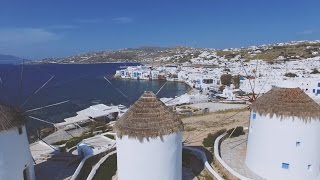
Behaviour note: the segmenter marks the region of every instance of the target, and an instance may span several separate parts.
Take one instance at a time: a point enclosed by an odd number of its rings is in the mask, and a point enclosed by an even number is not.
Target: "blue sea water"
[[[123,104],[128,106],[135,102],[145,90],[150,90],[156,93],[165,82],[164,81],[128,80],[117,80],[110,78],[120,66],[137,65],[133,63],[105,63],[103,64],[58,64],[26,65],[23,66],[23,74],[21,65],[0,65],[0,100],[2,104],[7,104],[19,107],[24,111],[68,100],[70,101],[64,104],[31,112],[25,115],[32,116],[54,123],[63,121],[64,118],[75,116],[76,112],[97,103],[110,104]],[[188,88],[184,83],[174,82],[168,82],[157,97],[172,97],[185,93]],[[45,127],[50,127],[50,125],[27,118],[27,126],[29,130],[39,129]],[[40,87],[52,77],[53,79],[37,92]],[[111,84],[104,79],[104,75],[109,78]],[[119,92],[120,90],[124,95]]]

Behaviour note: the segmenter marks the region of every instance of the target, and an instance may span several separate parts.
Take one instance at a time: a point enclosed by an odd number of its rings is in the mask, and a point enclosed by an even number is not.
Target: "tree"
[[[320,73],[318,69],[314,68],[311,73],[312,74],[319,74]]]
[[[225,88],[225,86],[223,85],[221,86],[220,86],[218,90],[219,92],[223,92],[223,91]]]
[[[289,77],[299,77],[294,73],[288,72],[287,74],[286,72],[284,76]]]
[[[235,87],[236,89],[240,88],[240,75],[236,75],[232,77],[232,83]]]
[[[230,86],[230,85],[232,82],[232,75],[230,74],[224,74],[223,75],[222,74],[220,78],[221,82],[222,85]]]
[[[254,74],[256,74],[256,69],[253,69],[252,72]]]

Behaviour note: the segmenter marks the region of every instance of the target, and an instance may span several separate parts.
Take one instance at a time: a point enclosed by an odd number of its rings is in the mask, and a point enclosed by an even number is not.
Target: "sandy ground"
[[[246,152],[247,138],[248,132],[245,132],[247,133],[238,137],[230,138],[229,138],[223,141],[221,145],[221,156],[222,158],[229,166],[240,174],[251,179],[256,180],[264,180],[253,172],[246,166],[245,161]]]
[[[229,129],[233,128],[237,126],[249,126],[249,114],[250,114],[249,110],[243,109],[245,110],[231,110],[211,113],[206,115],[194,116],[182,119],[183,123],[184,123],[185,129],[183,133],[183,138],[185,145],[202,146],[202,141],[209,133],[213,133],[221,129]]]
[[[208,108],[210,113],[211,112],[223,111],[227,109],[239,109],[247,107],[249,105],[243,104],[230,104],[214,102],[209,102],[205,103],[200,103],[188,105],[194,108],[198,108],[203,109]]]

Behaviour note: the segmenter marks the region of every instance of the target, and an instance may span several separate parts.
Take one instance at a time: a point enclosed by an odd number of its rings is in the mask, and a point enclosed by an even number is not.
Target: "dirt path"
[[[183,133],[183,140],[185,141],[189,141],[187,145],[191,145],[196,146],[201,145],[202,147],[202,142],[205,137],[210,133],[213,133],[221,129],[230,129],[237,126],[246,126],[246,128],[249,124],[249,118],[250,112],[247,110],[229,110],[231,111],[227,111],[211,113],[206,115],[196,116],[181,119],[185,125],[185,129]]]

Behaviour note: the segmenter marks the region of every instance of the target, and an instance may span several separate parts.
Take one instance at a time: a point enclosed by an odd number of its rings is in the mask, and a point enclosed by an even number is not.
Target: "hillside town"
[[[320,92],[320,73],[318,69],[320,66],[320,56],[299,60],[294,59],[290,60],[284,60],[280,59],[270,62],[262,60],[255,60],[247,61],[238,57],[230,60],[223,59],[215,60],[204,60],[211,56],[204,52],[197,57],[190,60],[193,63],[184,63],[181,65],[166,65],[152,66],[148,65],[142,66],[128,66],[116,71],[114,77],[122,79],[144,80],[177,81],[186,83],[192,88],[205,95],[210,95],[219,96],[228,100],[237,100],[238,95],[251,94],[258,96],[268,91],[274,87],[298,87],[313,98],[317,99]]]

